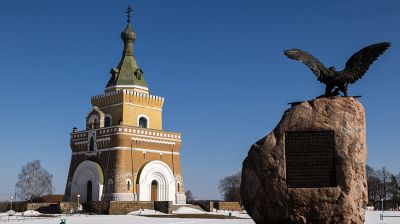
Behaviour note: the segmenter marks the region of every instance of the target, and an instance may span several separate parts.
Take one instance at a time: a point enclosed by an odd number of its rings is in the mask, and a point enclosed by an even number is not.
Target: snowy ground
[[[162,213],[151,210],[144,210],[132,212],[127,215],[73,215],[71,216],[59,215],[55,217],[41,217],[40,213],[32,211],[26,211],[23,217],[21,213],[6,212],[8,213],[0,213],[0,223],[4,222],[15,223],[36,223],[57,224],[61,222],[61,219],[66,219],[66,224],[82,224],[80,223],[91,224],[111,223],[126,224],[136,223],[145,224],[221,224],[255,224],[248,215],[244,213],[224,211],[220,211],[213,213],[206,212],[187,207],[182,207],[172,214],[197,214],[220,215],[229,216],[229,212],[233,216],[238,218],[236,219],[220,219],[186,218],[166,218],[144,217],[150,215],[155,215],[172,216],[167,214]],[[11,217],[10,214],[14,214]]]
[[[383,220],[380,220],[380,215],[383,213],[380,211],[366,211],[366,220],[365,224],[399,224],[400,222],[400,211],[385,211],[383,212],[384,216],[399,216],[397,217],[383,217]]]
[[[69,224],[83,224],[81,223],[90,224],[115,223],[122,224],[140,223],[141,224],[255,224],[251,219],[195,219],[173,218],[155,218],[147,217],[132,215],[116,215],[112,216],[104,215],[88,215],[90,216],[82,215],[75,215],[66,218],[66,223]],[[42,218],[36,217],[34,218],[25,218],[25,220],[19,219],[18,221],[14,219],[10,219],[9,223],[46,224],[56,224],[60,223],[61,219],[66,217],[50,218]],[[4,216],[2,221],[8,222]]]
[[[229,224],[255,224],[252,220],[248,218],[247,214],[243,214],[235,212],[231,215],[247,219],[205,219],[183,218],[165,218],[145,217],[140,215],[148,215],[157,214],[161,214],[152,210],[143,210],[145,211],[138,212],[134,212],[129,215],[117,215],[113,216],[109,215],[75,215],[66,217],[65,215],[54,217],[39,217],[37,213],[30,211],[26,212],[25,215],[32,215],[31,217],[27,216],[23,217],[20,212],[11,217],[6,213],[0,213],[0,223],[7,222],[13,223],[40,224],[56,224],[60,223],[61,219],[66,219],[66,224],[79,224],[83,223],[88,224],[116,223],[121,224],[129,224],[133,223],[148,224]],[[366,220],[365,224],[396,224],[400,223],[400,215],[400,211],[386,211],[382,214],[386,216],[399,216],[399,217],[384,217],[383,220],[380,220],[381,211],[366,211]],[[195,211],[188,208],[184,208],[177,212],[177,214],[189,214],[187,213],[195,214],[204,213],[197,210]],[[209,214],[227,215],[230,213],[226,211],[220,211],[216,213],[206,213]]]

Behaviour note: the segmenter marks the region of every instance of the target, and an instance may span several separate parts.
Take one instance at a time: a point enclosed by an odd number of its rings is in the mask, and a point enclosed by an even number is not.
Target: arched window
[[[143,71],[141,69],[137,69],[134,73],[134,74],[137,78],[139,80],[143,79],[142,78]]]
[[[111,127],[111,117],[110,116],[106,116],[104,122],[104,127]]]
[[[177,188],[179,194],[180,191],[180,183],[178,181]]]
[[[96,130],[98,127],[98,120],[96,117],[93,122],[93,125]]]
[[[139,127],[142,128],[147,128],[148,126],[148,122],[147,118],[143,117],[140,117],[139,120]]]
[[[93,136],[91,136],[89,144],[89,151],[94,151],[95,147],[95,140]]]
[[[110,179],[108,181],[108,187],[107,185],[108,191],[109,193],[113,193],[114,189],[113,188],[113,181],[114,180]]]
[[[88,129],[94,130],[93,129],[99,128],[99,122],[98,122],[99,120],[97,115],[92,114],[88,119],[87,124]]]

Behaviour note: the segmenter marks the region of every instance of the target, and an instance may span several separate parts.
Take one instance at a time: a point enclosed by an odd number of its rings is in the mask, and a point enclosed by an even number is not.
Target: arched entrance
[[[158,195],[157,194],[158,186],[157,181],[153,180],[151,184],[151,201],[157,201],[158,198],[157,197]]]
[[[138,182],[138,201],[171,201],[175,202],[175,180],[172,171],[167,164],[159,160],[155,160],[148,163],[143,166],[139,175]]]
[[[79,164],[74,173],[71,186],[71,199],[75,200],[79,193],[81,202],[92,201],[100,201],[102,196],[103,189],[104,183],[104,177],[103,172],[101,166],[97,163],[89,160],[85,160]]]
[[[87,192],[86,190],[87,194],[87,197],[86,202],[91,202],[92,200],[92,182],[90,181],[88,181],[87,186]]]

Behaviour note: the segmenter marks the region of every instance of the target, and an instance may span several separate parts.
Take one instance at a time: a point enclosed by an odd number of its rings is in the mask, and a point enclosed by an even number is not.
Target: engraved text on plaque
[[[335,163],[335,146],[334,131],[294,131],[285,133],[285,147],[286,169],[287,186],[290,188],[307,188],[330,187],[336,186]]]

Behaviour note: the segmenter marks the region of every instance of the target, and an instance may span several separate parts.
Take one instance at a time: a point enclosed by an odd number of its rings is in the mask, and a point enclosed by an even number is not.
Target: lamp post
[[[77,194],[77,208],[76,212],[78,213],[79,212],[80,198],[80,194]]]
[[[14,199],[11,195],[10,200],[10,210],[14,210],[12,208],[13,199]]]
[[[382,197],[381,202],[382,214],[384,210],[384,206],[383,203],[384,199]]]

